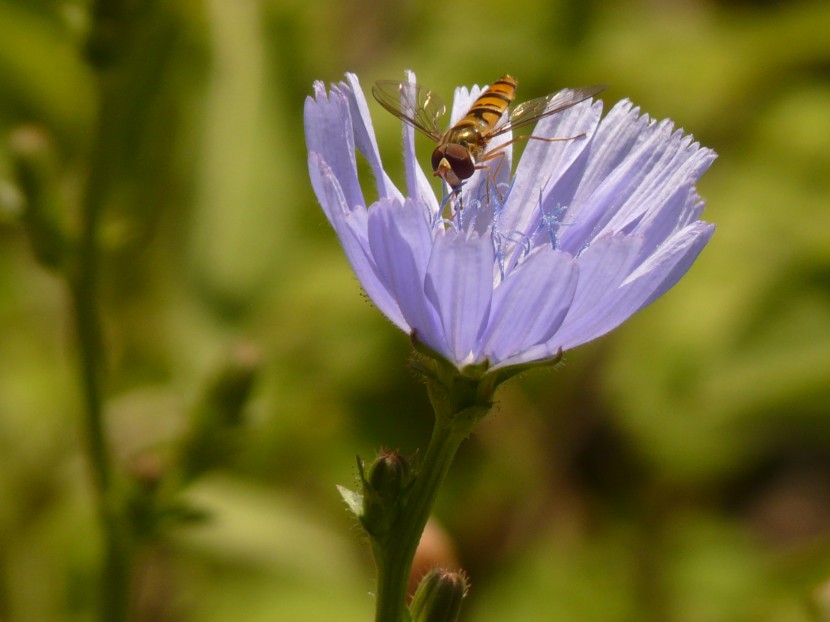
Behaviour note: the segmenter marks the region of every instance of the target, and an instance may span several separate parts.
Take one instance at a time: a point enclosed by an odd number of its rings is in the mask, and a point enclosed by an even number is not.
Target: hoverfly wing
[[[446,112],[446,107],[440,98],[433,92],[414,83],[389,80],[380,80],[373,85],[372,94],[379,104],[391,113],[428,136],[436,142],[440,140],[442,133],[439,128],[438,121]]]
[[[540,119],[571,107],[594,96],[606,89],[608,85],[596,85],[587,87],[573,88],[567,88],[551,94],[530,100],[515,107],[506,121],[497,127],[491,136],[497,136],[519,127],[534,123]]]

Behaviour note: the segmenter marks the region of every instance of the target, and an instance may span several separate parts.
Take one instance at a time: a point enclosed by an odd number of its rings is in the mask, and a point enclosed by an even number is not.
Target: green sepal
[[[547,359],[532,361],[498,369],[491,374],[497,377],[495,379],[496,386],[499,386],[505,382],[514,378],[526,372],[536,369],[546,367],[555,367],[559,365],[563,358],[563,350],[560,348],[554,356]]]
[[[503,383],[525,372],[538,368],[556,366],[561,362],[563,354],[561,348],[552,358],[523,363],[493,370],[489,361],[466,366],[460,369],[451,362],[421,342],[414,332],[411,336],[413,347],[413,354],[410,361],[410,368],[427,387],[435,411],[438,416],[448,416],[454,419],[466,412],[465,420],[480,418],[492,409],[494,393]]]
[[[414,349],[410,362],[410,368],[426,386],[436,417],[454,427],[456,423],[465,427],[478,422],[492,408],[492,392],[485,389],[488,383],[481,384],[489,366],[487,362],[459,369],[452,363],[419,341],[413,333],[412,340]]]

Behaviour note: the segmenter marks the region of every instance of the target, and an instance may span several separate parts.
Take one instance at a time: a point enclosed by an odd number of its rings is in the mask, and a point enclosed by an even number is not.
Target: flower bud
[[[368,486],[374,491],[383,503],[388,504],[394,503],[408,488],[412,479],[412,469],[408,460],[395,451],[381,450],[377,457],[369,469],[367,481]]]
[[[468,581],[463,572],[436,568],[427,573],[422,579],[410,605],[410,612],[413,622],[457,622],[462,602],[468,591]]]
[[[398,511],[401,507],[414,479],[411,463],[397,452],[383,449],[370,466],[367,475],[363,477],[363,509],[361,520],[368,533],[378,539],[386,534]]]

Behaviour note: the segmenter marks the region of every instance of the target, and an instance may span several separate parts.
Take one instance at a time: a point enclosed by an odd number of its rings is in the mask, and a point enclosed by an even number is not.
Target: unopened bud
[[[412,469],[408,460],[395,451],[382,450],[369,468],[367,483],[384,504],[395,502],[409,487],[412,477]]]
[[[427,573],[422,579],[410,605],[410,612],[413,622],[456,622],[459,616],[462,602],[468,591],[468,581],[463,572],[436,568]]]
[[[375,538],[381,538],[387,533],[411,486],[414,477],[409,460],[394,451],[382,450],[369,468],[363,482],[363,508],[361,520],[368,533]]]

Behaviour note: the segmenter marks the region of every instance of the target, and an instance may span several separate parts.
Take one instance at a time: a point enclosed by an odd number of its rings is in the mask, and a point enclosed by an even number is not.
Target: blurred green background
[[[469,571],[473,587],[462,618],[469,621],[554,620],[581,622],[801,622],[830,619],[830,149],[830,4],[826,0],[736,1],[424,0],[387,3],[377,0],[129,0],[129,36],[119,43],[117,96],[98,102],[93,74],[80,52],[90,25],[87,3],[77,0],[0,0],[0,396],[0,621],[93,620],[101,544],[81,435],[82,412],[66,283],[36,262],[24,225],[25,209],[6,139],[21,123],[37,123],[52,136],[70,230],[79,218],[73,202],[87,173],[90,137],[98,115],[110,115],[101,303],[107,356],[106,411],[113,449],[126,476],[150,481],[166,468],[164,458],[187,432],[205,384],[240,351],[256,350],[260,366],[229,452],[183,492],[182,502],[208,515],[204,520],[172,526],[148,537],[139,557],[136,620],[364,621],[372,618],[373,569],[364,541],[333,487],[356,480],[355,453],[368,458],[382,446],[412,452],[426,444],[432,417],[423,389],[407,371],[408,340],[367,303],[307,183],[301,107],[315,80],[338,81],[345,70],[357,72],[364,86],[410,69],[448,100],[457,84],[485,83],[508,71],[520,80],[520,100],[569,86],[609,82],[606,105],[628,96],[652,116],[671,118],[721,155],[699,186],[717,234],[687,277],[669,294],[608,337],[570,352],[558,371],[530,374],[502,390],[497,411],[463,448],[435,512],[450,541],[439,548]],[[399,124],[371,101],[384,159],[399,181]]]

